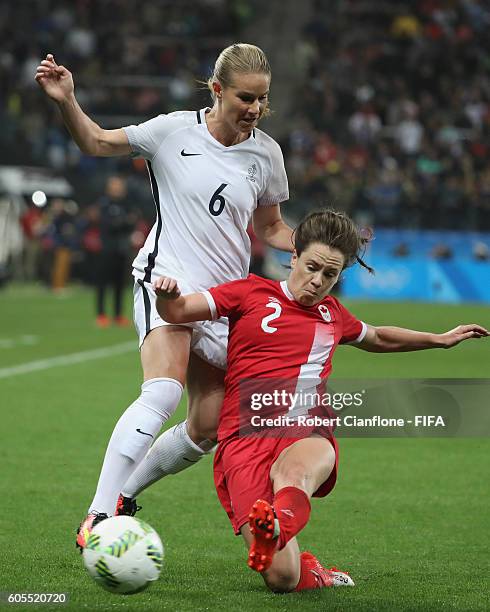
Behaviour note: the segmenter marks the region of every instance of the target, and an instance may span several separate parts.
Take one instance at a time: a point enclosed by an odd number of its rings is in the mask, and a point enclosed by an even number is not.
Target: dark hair
[[[371,273],[375,273],[373,269],[362,260],[366,246],[374,235],[370,229],[359,229],[347,214],[329,209],[311,212],[298,225],[293,234],[294,245],[298,256],[312,243],[320,243],[339,250],[344,256],[345,260],[344,269],[357,262]]]

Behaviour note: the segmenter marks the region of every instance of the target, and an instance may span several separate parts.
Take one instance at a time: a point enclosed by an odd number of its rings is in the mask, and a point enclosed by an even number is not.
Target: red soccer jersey
[[[278,379],[290,381],[310,380],[325,381],[332,369],[331,360],[337,344],[361,342],[366,332],[366,325],[353,316],[335,297],[328,296],[312,307],[303,306],[295,300],[284,281],[280,282],[250,275],[247,279],[234,281],[215,287],[204,293],[208,301],[213,319],[225,316],[229,318],[228,367],[225,382],[225,395],[221,411],[218,438],[219,442],[239,432],[240,383],[244,380],[257,379]]]

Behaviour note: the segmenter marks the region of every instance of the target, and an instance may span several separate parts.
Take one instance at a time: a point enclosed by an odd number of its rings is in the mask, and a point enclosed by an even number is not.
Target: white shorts
[[[214,321],[205,321],[189,323],[183,325],[192,328],[191,351],[210,364],[226,371],[228,332],[228,319],[223,317]],[[161,326],[171,325],[160,317],[156,309],[156,296],[151,283],[136,279],[134,285],[134,322],[139,338],[140,349],[146,336],[152,330]],[[185,283],[179,282],[179,287],[183,294],[194,292],[185,287]]]

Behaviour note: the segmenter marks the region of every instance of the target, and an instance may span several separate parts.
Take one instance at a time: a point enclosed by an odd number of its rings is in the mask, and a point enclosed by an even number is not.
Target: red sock
[[[278,550],[284,548],[289,540],[299,533],[307,523],[310,517],[311,507],[309,499],[305,492],[298,488],[290,486],[281,489],[274,495],[273,506],[280,525],[280,533],[278,543]]]
[[[311,569],[311,561],[310,564],[302,553],[300,556],[300,578],[298,583],[294,590],[298,591],[315,589],[321,587],[317,576]]]

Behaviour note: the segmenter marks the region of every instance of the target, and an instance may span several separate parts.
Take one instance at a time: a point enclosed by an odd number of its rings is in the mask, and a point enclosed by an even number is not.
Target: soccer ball
[[[100,586],[113,593],[128,594],[139,592],[143,590],[153,581],[158,579],[163,563],[164,548],[158,534],[151,526],[139,519],[127,516],[110,517],[96,525],[90,534],[83,552],[83,561],[89,573]]]

